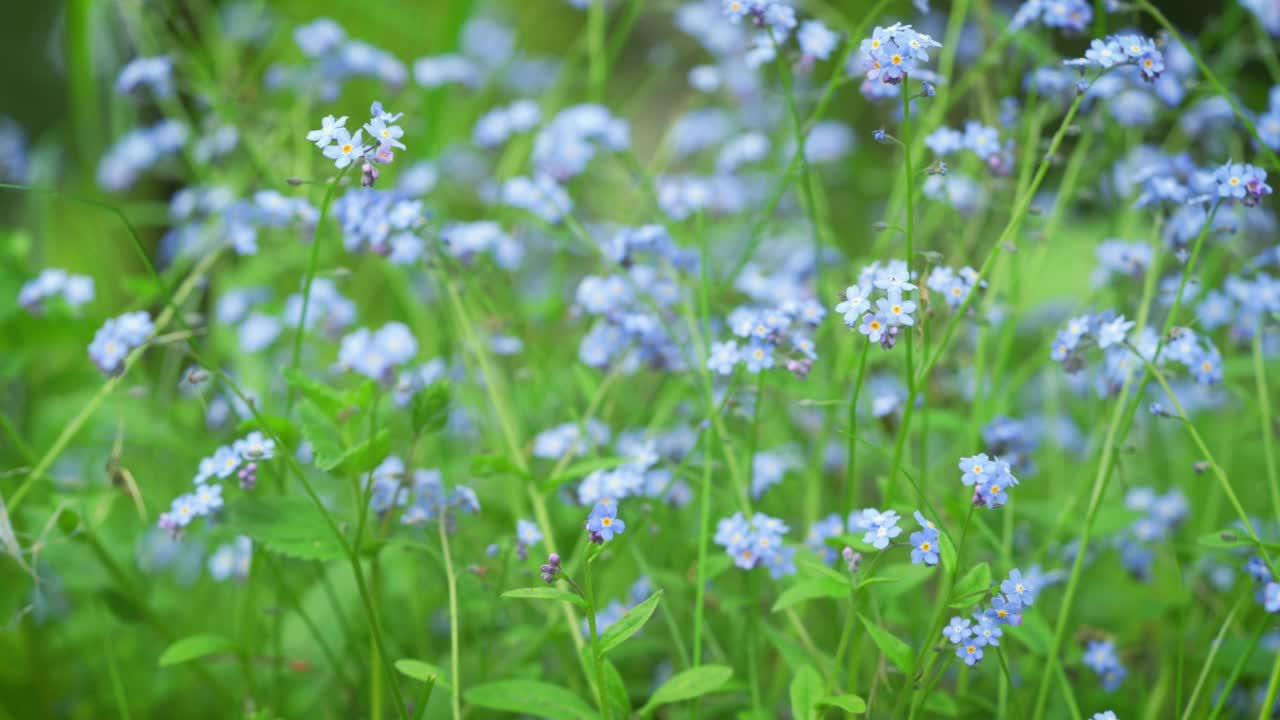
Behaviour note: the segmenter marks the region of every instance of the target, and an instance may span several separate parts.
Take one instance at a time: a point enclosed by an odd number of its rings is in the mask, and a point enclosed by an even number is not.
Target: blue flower
[[[403,150],[406,146],[398,139],[403,136],[404,132],[400,126],[394,125],[388,126],[382,118],[376,118],[365,124],[364,128],[375,141],[382,145],[388,145]]]
[[[1124,60],[1124,50],[1113,40],[1093,39],[1089,50],[1085,52],[1085,57],[1093,63],[1103,68],[1109,68]]]
[[[999,640],[1002,636],[1002,630],[996,620],[980,612],[975,612],[973,616],[975,620],[973,631],[974,642],[982,646],[999,646]]]
[[[891,540],[901,534],[902,529],[897,525],[899,518],[896,512],[890,510],[883,513],[878,513],[872,521],[871,525],[867,528],[862,541],[872,545],[877,549],[882,550],[888,546]]]
[[[867,336],[869,342],[880,342],[884,336],[890,324],[887,317],[879,313],[868,313],[863,318],[862,323],[859,327],[859,332]]]
[[[328,115],[322,119],[322,128],[308,132],[306,139],[315,143],[317,147],[324,148],[336,139],[336,131],[341,128],[345,127],[348,116],[344,116],[335,119],[335,115]]]
[[[526,547],[532,547],[543,540],[543,536],[536,524],[531,521],[523,519],[518,519],[516,533],[517,541]]]
[[[926,530],[912,533],[910,540],[913,548],[911,552],[911,560],[913,564],[923,564],[929,566],[937,565],[939,561],[939,555],[937,550],[938,534],[936,530]]]
[[[973,642],[957,647],[956,652],[957,657],[960,657],[968,666],[972,667],[983,658],[984,654],[982,647],[975,642]]]
[[[1015,568],[1010,571],[1008,579],[1002,582],[1000,588],[1007,598],[1017,602],[1024,606],[1029,606],[1033,604],[1038,590],[1030,581],[1030,579],[1024,577],[1019,569]]]
[[[1100,325],[1097,332],[1097,340],[1099,348],[1105,349],[1114,344],[1124,343],[1128,332],[1136,323],[1132,321],[1125,321],[1125,316],[1121,315]]]
[[[743,353],[746,364],[747,370],[753,374],[758,374],[762,370],[772,368],[774,364],[773,346],[754,338]]]
[[[981,486],[994,477],[998,473],[997,463],[990,458],[984,453],[980,453],[973,456],[962,458],[959,462],[958,468],[963,472],[962,481],[965,486],[971,486],[977,484]]]
[[[740,359],[740,352],[736,341],[731,340],[713,344],[707,363],[709,369],[721,375],[728,375],[732,373],[733,369]]]
[[[984,614],[995,621],[999,625],[1014,623],[1015,624],[1019,621],[1022,608],[1021,604],[1014,600],[997,595],[992,598],[992,607],[986,610]]]
[[[1117,716],[1114,711],[1110,710],[1095,713],[1089,720],[1118,720]]]
[[[237,468],[241,462],[241,458],[231,446],[222,446],[217,449],[212,457],[214,472],[217,477],[225,479],[231,475]]]
[[[877,300],[877,306],[878,314],[887,318],[891,325],[914,325],[914,320],[910,314],[916,310],[916,303],[899,298],[894,298],[891,291],[890,297]]]
[[[340,169],[347,167],[354,161],[363,158],[367,149],[362,144],[362,130],[357,130],[353,137],[346,128],[339,127],[334,130],[333,140],[334,144],[324,147],[323,153],[326,157],[335,161],[335,166]]]
[[[626,527],[625,521],[617,517],[617,508],[616,503],[599,502],[592,510],[587,521],[586,528],[592,535],[593,540],[598,537],[600,542],[606,542],[612,539],[615,535],[624,531]]]
[[[867,297],[869,293],[865,291],[858,285],[852,285],[847,288],[844,294],[844,300],[835,306],[835,312],[842,314],[845,324],[850,327],[855,327],[861,315],[870,308],[870,303]]]
[[[958,644],[971,637],[973,633],[970,627],[972,623],[970,620],[956,616],[951,618],[949,623],[942,631],[943,635],[953,644]]]

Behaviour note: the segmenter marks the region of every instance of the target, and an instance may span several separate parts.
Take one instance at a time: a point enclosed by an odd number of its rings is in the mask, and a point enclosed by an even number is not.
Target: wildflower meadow
[[[1280,424],[1280,246],[1273,186],[1280,172],[1280,5],[1274,0],[450,0],[357,3],[248,0],[69,0],[7,7],[7,83],[0,104],[0,720],[190,718],[285,720],[995,718],[1018,720],[1176,720],[1280,717]]]

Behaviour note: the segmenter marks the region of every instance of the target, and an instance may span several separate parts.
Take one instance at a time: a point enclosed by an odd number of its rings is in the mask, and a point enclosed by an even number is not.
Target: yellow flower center
[[[611,527],[613,519],[609,517],[605,517],[601,519],[601,525],[606,528]]]
[[[342,145],[342,151],[344,154],[348,154],[352,151],[353,147],[350,143]]]
[[[927,552],[931,550],[931,543],[927,541],[921,543],[920,550]]]

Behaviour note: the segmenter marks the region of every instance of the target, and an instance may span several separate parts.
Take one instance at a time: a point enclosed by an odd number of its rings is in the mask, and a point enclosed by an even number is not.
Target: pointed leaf
[[[867,712],[866,702],[860,697],[852,694],[842,694],[844,695],[830,696],[826,697],[819,701],[817,705],[837,708],[851,714],[859,714]]]
[[[344,450],[337,457],[322,457],[317,451],[316,464],[318,469],[342,476],[356,476],[372,470],[390,453],[390,431],[384,428],[378,431],[374,437]]]
[[[656,690],[639,713],[643,715],[652,709],[661,705],[692,699],[715,691],[724,685],[733,675],[732,668],[722,665],[705,665],[686,670],[671,677]]]
[[[912,658],[912,652],[909,645],[888,631],[873,623],[864,616],[859,616],[868,633],[882,653],[896,666],[905,673],[911,672]]]
[[[554,720],[595,719],[596,711],[579,697],[566,688],[544,682],[529,680],[505,680],[474,686],[464,691],[464,697],[469,704],[488,709],[535,716]]]
[[[224,511],[226,528],[232,533],[247,535],[271,551],[305,559],[328,560],[342,558],[345,553],[342,545],[319,515],[315,507],[306,499],[284,496],[259,496],[244,498],[228,505]]]
[[[616,647],[640,630],[656,609],[662,593],[661,589],[631,609],[606,629],[600,638],[601,652],[607,652]]]
[[[570,602],[585,611],[587,607],[586,602],[578,594],[556,588],[548,587],[531,587],[511,590],[503,593],[502,598],[537,599]]]
[[[424,388],[413,395],[411,403],[411,419],[414,432],[420,434],[426,434],[438,432],[444,428],[449,418],[450,387],[447,382],[441,381]]]
[[[973,567],[955,583],[950,596],[950,607],[966,607],[980,600],[991,587],[992,579],[991,571],[988,563],[984,562]]]
[[[817,576],[794,584],[785,590],[778,598],[772,608],[772,612],[777,612],[812,599],[821,598],[846,598],[850,596],[851,590],[848,580],[837,581],[825,576]]]
[[[824,684],[822,678],[816,670],[810,665],[804,665],[797,672],[790,685],[790,697],[792,717],[795,720],[817,720],[818,715],[816,707],[824,692]]]
[[[449,683],[442,677],[440,669],[435,665],[414,659],[406,658],[394,661],[394,667],[403,675],[427,684],[437,684],[447,688]]]
[[[283,377],[289,385],[301,393],[303,397],[312,403],[330,417],[334,417],[346,407],[346,402],[342,394],[337,390],[311,378],[295,368],[287,367],[282,370]]]
[[[234,650],[237,646],[232,641],[222,636],[210,634],[200,634],[186,637],[178,640],[171,644],[162,654],[158,662],[159,667],[167,667],[195,660],[210,655]]]

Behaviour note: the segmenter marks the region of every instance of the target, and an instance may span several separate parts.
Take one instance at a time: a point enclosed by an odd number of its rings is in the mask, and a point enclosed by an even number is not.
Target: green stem
[[[593,660],[597,700],[603,720],[611,720],[611,709],[605,689],[603,667],[604,657],[597,628],[596,615],[596,598],[591,569],[594,559],[588,559],[584,566],[584,583],[588,605],[587,615],[589,624],[591,651]]]
[[[1137,5],[1148,14],[1160,25],[1180,44],[1186,49],[1214,91],[1228,101],[1237,120],[1246,127],[1252,136],[1258,140],[1257,148],[1267,157],[1273,169],[1280,169],[1280,159],[1260,138],[1255,124],[1249,113],[1239,103],[1234,94],[1229,91],[1209,68],[1194,45],[1187,42],[1163,13],[1152,5],[1149,0],[1137,0]]]
[[[1267,382],[1265,362],[1262,347],[1263,332],[1259,327],[1254,336],[1252,352],[1259,407],[1265,466],[1275,519],[1280,522],[1280,479],[1277,475],[1273,436],[1274,432],[1272,421],[1269,387]]]
[[[609,60],[606,54],[606,29],[605,0],[590,0],[588,11],[588,60],[589,84],[592,101],[596,103],[602,103],[607,77]]]
[[[841,507],[848,512],[853,510],[852,504],[857,501],[857,494],[854,490],[857,484],[856,473],[857,439],[857,404],[865,375],[867,359],[872,342],[864,340],[856,378],[849,405],[849,434],[847,442],[847,461],[843,500]]]
[[[1236,615],[1246,601],[1246,596],[1242,595],[1236,602],[1227,616],[1214,639],[1209,645],[1209,649],[1194,687],[1181,716],[1182,720],[1190,720],[1198,699],[1200,692],[1204,686],[1213,663],[1223,642],[1224,638]]]
[[[903,113],[902,144],[905,175],[906,223],[905,235],[907,272],[906,283],[911,281],[911,270],[914,259],[913,243],[914,235],[914,179],[911,146],[912,142],[909,85],[909,76],[904,76],[901,81],[901,94]],[[912,358],[915,330],[909,326],[906,329],[906,364],[905,368],[906,384],[909,393],[915,393],[915,381]]]
[[[1271,628],[1271,623],[1265,622],[1259,622],[1244,651],[1237,659],[1227,679],[1218,690],[1218,698],[1206,720],[1215,720],[1223,709],[1231,693],[1245,666],[1253,654],[1263,634]],[[1276,658],[1280,658],[1279,653]]]
[[[697,582],[695,588],[695,606],[693,652],[693,666],[700,666],[702,661],[702,640],[705,609],[705,599],[708,545],[711,533],[710,524],[711,478],[713,453],[711,428],[706,428],[701,433],[704,445],[703,470],[700,490],[699,533],[697,559]]]
[[[329,209],[335,193],[349,169],[355,165],[353,163],[340,170],[330,183],[323,198],[316,225],[307,269],[304,278],[302,303],[295,335],[289,367],[294,370],[299,369],[304,336],[306,332],[308,313],[311,300],[311,292],[318,265],[320,245]],[[288,388],[286,398],[286,414],[291,411],[295,397],[295,386],[291,383]]]
[[[460,619],[458,611],[456,576],[451,557],[450,547],[444,519],[440,518],[437,523],[445,566],[449,601],[450,625],[450,662],[451,672],[450,693],[453,716],[456,720],[461,719],[461,689],[459,629]]]

